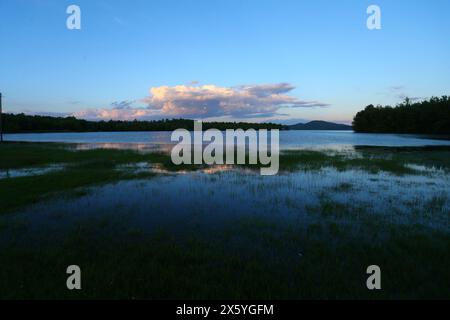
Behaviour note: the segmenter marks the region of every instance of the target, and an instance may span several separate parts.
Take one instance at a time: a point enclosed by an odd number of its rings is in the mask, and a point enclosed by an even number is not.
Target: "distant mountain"
[[[334,123],[323,121],[312,121],[304,124],[300,123],[293,125],[287,126],[288,131],[289,130],[352,130],[352,127],[348,125]]]

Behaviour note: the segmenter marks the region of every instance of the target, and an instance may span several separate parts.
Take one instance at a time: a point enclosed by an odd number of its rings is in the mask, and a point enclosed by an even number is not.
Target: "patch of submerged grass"
[[[340,183],[331,189],[333,190],[331,191],[340,192],[346,192],[350,191],[353,187],[354,186],[350,183],[342,182],[344,183]]]
[[[0,204],[0,214],[12,211],[62,192],[75,196],[84,194],[86,190],[79,191],[79,188],[127,179],[148,177],[154,175],[151,171],[138,173],[125,170],[115,170],[121,165],[146,162],[160,166],[168,171],[189,170],[197,170],[199,166],[174,166],[169,155],[164,153],[141,153],[131,150],[102,149],[82,150],[78,151],[62,144],[50,143],[5,143],[0,145],[0,170],[26,168],[56,164],[64,164],[63,170],[55,172],[50,172],[44,175],[17,177],[0,180]]]
[[[398,175],[418,173],[417,171],[411,168],[407,167],[405,162],[400,161],[387,158],[382,158],[364,157],[360,158],[356,157],[350,157],[345,154],[329,154],[319,151],[293,150],[285,151],[280,153],[280,169],[283,170],[292,171],[301,169],[304,170],[318,170],[329,167],[334,168],[340,171],[355,169],[364,170],[372,173],[376,173],[383,171]]]
[[[444,194],[440,195],[433,196],[426,204],[425,202],[424,208],[427,214],[435,214],[433,213],[443,212],[445,206],[448,200],[448,197]]]
[[[355,169],[363,170],[372,173],[376,173],[383,171],[397,175],[414,174],[422,174],[408,165],[413,164],[423,166],[430,168],[436,168],[448,171],[450,170],[450,147],[442,147],[355,147],[355,153],[331,153],[324,151],[300,150],[287,150],[280,153],[280,170],[292,171],[301,169],[306,170],[318,170],[328,167],[334,168],[340,171]]]
[[[59,163],[65,163],[63,170],[42,175],[0,179],[0,204],[0,213],[10,212],[24,206],[54,195],[58,193],[72,191],[74,196],[80,194],[77,188],[117,181],[119,180],[152,176],[151,172],[138,174],[134,174],[115,170],[118,165],[136,162],[149,161],[158,161],[163,157],[158,154],[142,154],[128,150],[109,150],[103,149],[79,151],[70,150],[58,144],[7,143],[0,145],[0,169],[11,168]]]
[[[410,163],[412,164],[424,166],[430,168],[435,168],[450,171],[450,146],[436,146],[414,147],[383,147],[363,146],[355,147],[355,149],[362,157],[375,158],[388,158],[392,160],[406,164]]]
[[[334,217],[338,218],[348,216],[350,211],[347,206],[341,203],[332,200],[328,200],[325,199],[321,200],[320,205],[317,209],[318,213],[325,217]]]
[[[0,188],[2,191],[0,194],[0,213],[10,212],[23,206],[31,204],[63,192],[73,191],[69,195],[79,196],[86,194],[86,190],[79,191],[78,188],[107,183],[125,179],[139,178],[152,176],[150,173],[136,175],[118,172],[112,167],[105,166],[97,167],[97,163],[91,167],[87,164],[77,167],[68,168],[58,172],[39,176],[20,177],[12,179],[4,179],[0,180]]]
[[[328,167],[334,168],[340,171],[355,169],[363,170],[372,173],[377,173],[382,171],[397,175],[414,174],[422,174],[408,165],[413,164],[432,168],[436,168],[448,171],[450,170],[450,151],[449,147],[416,147],[412,148],[406,147],[355,147],[355,153],[333,153],[325,151],[299,150],[287,150],[280,153],[280,170],[292,171],[301,169],[306,170],[318,170]]]
[[[79,150],[73,149],[71,144],[45,143],[36,143],[8,142],[0,145],[0,170],[39,167],[54,164],[62,164],[70,166],[84,166],[102,168],[111,168],[118,165],[145,162],[158,165],[164,169],[171,171],[176,171],[197,170],[205,167],[200,165],[174,165],[171,160],[170,154],[162,152],[155,152],[141,153],[135,150],[121,149],[99,149]]]
[[[129,150],[97,149],[77,151],[68,147],[68,145],[53,143],[17,143],[5,143],[0,145],[0,169],[15,169],[49,165],[52,164],[72,164],[87,163],[91,162],[99,165],[104,164],[113,164],[143,161],[148,158],[145,155]]]

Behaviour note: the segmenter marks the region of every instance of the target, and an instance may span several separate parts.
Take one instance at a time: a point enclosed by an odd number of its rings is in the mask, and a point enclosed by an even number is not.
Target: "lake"
[[[356,133],[352,131],[280,131],[280,148],[285,149],[305,148],[332,149],[337,148],[337,149],[355,146],[387,146],[391,147],[400,146],[425,146],[450,145],[450,140],[444,140],[431,136],[404,134],[378,134]],[[5,141],[48,142],[77,143],[86,144],[94,144],[100,147],[122,147],[128,144],[139,145],[143,147],[173,144],[170,140],[171,132],[85,132],[81,133],[35,133],[13,134],[5,134]]]

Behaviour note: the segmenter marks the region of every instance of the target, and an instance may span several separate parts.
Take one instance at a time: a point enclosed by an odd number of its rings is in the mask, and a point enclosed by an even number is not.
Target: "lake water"
[[[437,139],[431,136],[426,136],[406,134],[377,134],[355,133],[352,131],[280,131],[280,146],[282,149],[303,148],[324,148],[328,149],[357,146],[425,146],[450,145],[450,140]],[[170,140],[171,132],[89,132],[87,133],[43,133],[5,134],[5,140],[10,141],[45,142],[57,142],[70,143],[93,144],[103,147],[116,147],[129,144],[134,145],[139,145],[143,147],[175,144]]]

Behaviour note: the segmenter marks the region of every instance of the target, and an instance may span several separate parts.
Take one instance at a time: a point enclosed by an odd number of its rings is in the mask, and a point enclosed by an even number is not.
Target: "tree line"
[[[23,114],[3,114],[3,132],[10,133],[39,132],[86,132],[139,131],[171,131],[183,128],[189,130],[194,130],[194,120],[182,119],[167,119],[147,121],[137,121],[139,120],[129,121],[114,120],[106,121],[90,121],[76,118],[72,116],[68,117],[57,117],[32,115],[27,115]],[[282,125],[270,123],[255,123],[233,122],[206,122],[202,124],[204,130],[215,128],[221,130],[240,128],[246,130],[250,128],[257,129],[282,129]]]
[[[405,101],[393,107],[389,106],[377,106],[369,105],[364,110],[357,113],[353,121],[353,128],[355,132],[378,133],[409,133],[432,134],[450,134],[450,97],[446,96],[440,97],[433,97],[428,100],[412,103],[410,99],[406,98]]]

